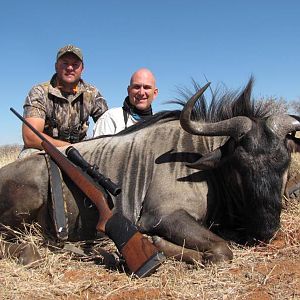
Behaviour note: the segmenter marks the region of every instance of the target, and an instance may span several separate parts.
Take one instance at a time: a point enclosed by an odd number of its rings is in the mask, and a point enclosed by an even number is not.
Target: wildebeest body
[[[218,105],[218,118],[210,111],[207,115],[211,128],[219,126],[217,133],[203,132],[201,122],[195,120],[195,129],[186,124],[188,118],[179,117],[179,112],[161,113],[145,123],[136,126],[123,133],[110,137],[103,137],[74,145],[90,164],[96,164],[101,172],[122,187],[122,193],[113,199],[115,209],[123,212],[125,216],[138,225],[143,233],[162,237],[166,240],[189,249],[199,250],[204,253],[203,260],[214,261],[231,258],[232,254],[222,237],[243,243],[257,241],[268,241],[280,226],[281,199],[290,157],[286,135],[292,129],[299,128],[299,121],[290,121],[282,131],[278,129],[276,118],[268,118],[265,113],[258,114],[250,104],[251,81],[244,92],[232,103],[224,102],[225,109]],[[0,169],[0,222],[10,225],[19,226],[22,221],[38,221],[45,228],[50,226],[48,208],[48,175],[45,160],[42,153],[17,162]],[[69,223],[70,240],[89,239],[94,236],[98,215],[97,211],[69,180],[65,177],[65,190]],[[224,119],[239,121],[232,127],[225,123],[216,123]],[[155,240],[158,246],[164,247],[162,240]],[[230,133],[226,134],[227,127],[233,128]],[[233,119],[237,116],[243,116],[243,119]]]

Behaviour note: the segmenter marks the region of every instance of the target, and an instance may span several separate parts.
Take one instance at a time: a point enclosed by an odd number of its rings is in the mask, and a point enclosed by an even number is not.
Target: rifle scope
[[[121,188],[118,186],[108,178],[106,177],[98,171],[98,167],[94,164],[93,166],[86,161],[81,155],[77,149],[76,149],[72,146],[71,146],[67,148],[65,152],[69,160],[71,161],[78,166],[85,172],[89,175],[104,188],[114,196],[116,196],[121,193]]]

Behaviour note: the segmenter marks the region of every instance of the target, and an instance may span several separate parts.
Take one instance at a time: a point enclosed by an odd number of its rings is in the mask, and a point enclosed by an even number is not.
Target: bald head
[[[145,68],[142,68],[133,73],[130,80],[130,85],[131,85],[135,82],[140,81],[138,80],[144,79],[148,81],[150,83],[155,87],[156,87],[156,83],[155,78],[153,74],[150,70]]]
[[[127,89],[130,102],[133,105],[137,108],[141,110],[145,110],[149,108],[151,104],[158,94],[158,90],[156,86],[156,82],[154,76],[150,70],[145,68],[141,68],[135,72],[132,76],[130,80],[130,84]]]

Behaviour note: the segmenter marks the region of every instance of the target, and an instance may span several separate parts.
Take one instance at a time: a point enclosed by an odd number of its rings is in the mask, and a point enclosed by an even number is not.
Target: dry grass
[[[16,160],[22,148],[22,146],[18,145],[6,145],[4,146],[0,146],[0,168]]]
[[[76,260],[74,254],[63,252],[52,252],[46,247],[42,247],[42,239],[35,236],[31,239],[29,234],[24,238],[39,246],[42,257],[41,263],[38,267],[30,268],[19,265],[12,259],[7,258],[0,260],[0,279],[2,299],[300,299],[300,232],[299,228],[300,218],[300,206],[299,201],[293,200],[282,215],[282,228],[271,244],[248,248],[232,245],[234,256],[232,263],[225,263],[217,266],[203,267],[199,265],[192,266],[184,263],[169,260],[163,264],[155,274],[150,277],[142,279],[136,279],[117,271],[105,269],[103,265],[97,265],[92,261]]]
[[[112,300],[121,299],[238,299],[249,300],[257,299],[261,300],[278,299],[300,299],[300,203],[299,198],[287,201],[287,206],[282,213],[282,226],[273,241],[269,244],[249,248],[231,245],[234,255],[233,263],[226,263],[216,266],[205,267],[198,265],[188,265],[182,262],[176,262],[169,259],[150,277],[142,279],[136,279],[116,270],[108,270],[104,266],[86,258],[78,260],[74,254],[61,251],[50,251],[48,247],[43,246],[44,241],[34,226],[24,235],[15,234],[21,239],[29,241],[38,246],[42,259],[39,266],[30,268],[19,265],[11,258],[0,259],[0,299],[108,299]],[[112,251],[113,245],[105,245]],[[300,163],[297,157],[296,163]]]
[[[299,173],[300,167],[300,153],[296,153],[292,155],[293,159],[293,163],[290,166],[289,170],[289,174],[292,178],[293,177],[297,174]]]

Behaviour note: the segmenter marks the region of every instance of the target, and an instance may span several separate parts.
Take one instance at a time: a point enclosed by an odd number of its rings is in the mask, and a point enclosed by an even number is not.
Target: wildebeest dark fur
[[[287,138],[289,133],[300,129],[300,124],[296,117],[287,115],[271,116],[262,106],[257,108],[251,98],[252,79],[245,88],[241,93],[228,93],[219,98],[215,97],[209,107],[205,104],[202,95],[204,88],[194,95],[185,106],[182,112],[176,111],[159,113],[149,120],[114,136],[101,137],[74,145],[90,164],[97,164],[102,173],[121,185],[122,193],[113,199],[115,210],[120,211],[140,228],[142,232],[154,236],[154,243],[168,255],[181,256],[182,245],[186,248],[185,259],[200,259],[204,261],[216,262],[232,258],[232,253],[224,239],[244,243],[270,240],[280,225],[281,202],[293,141]],[[51,227],[48,209],[49,193],[49,181],[44,155],[41,153],[13,163],[0,170],[0,222],[11,226],[20,227],[22,222],[30,222],[37,221],[46,229]],[[98,213],[88,202],[73,184],[65,178],[65,188],[69,225],[70,240],[89,239],[94,236]],[[197,251],[203,254],[199,256]]]

